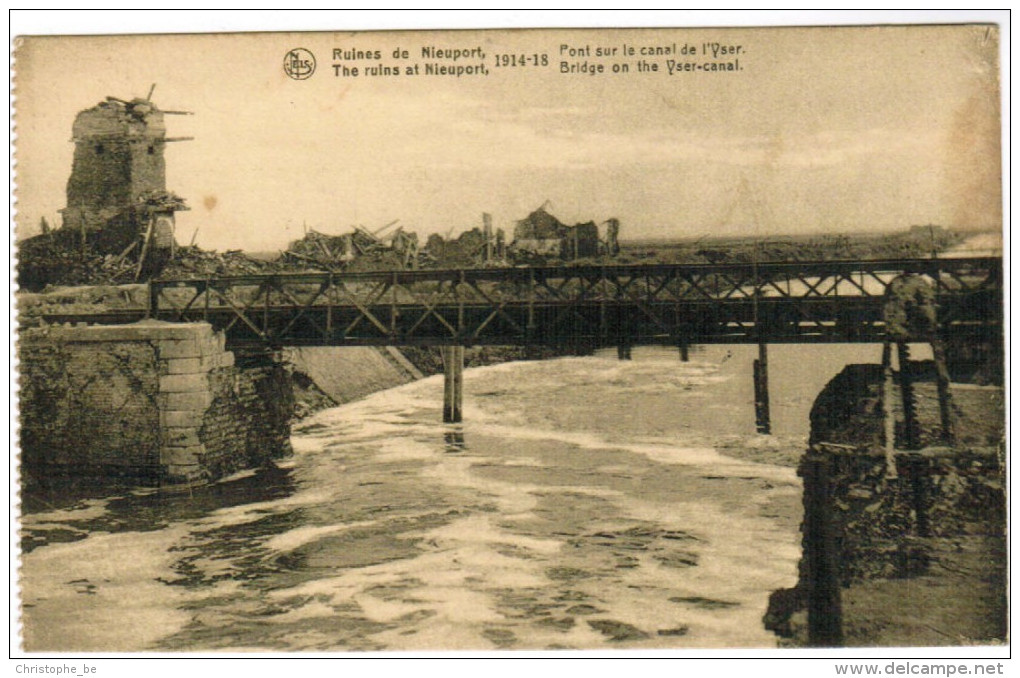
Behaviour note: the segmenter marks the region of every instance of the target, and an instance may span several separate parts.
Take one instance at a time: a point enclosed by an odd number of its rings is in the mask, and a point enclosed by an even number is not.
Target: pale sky
[[[342,233],[355,223],[374,229],[393,220],[421,234],[459,232],[481,224],[481,212],[492,212],[496,225],[505,228],[548,200],[553,213],[568,222],[620,218],[623,238],[888,230],[930,223],[959,228],[1001,228],[1000,139],[997,31],[984,26],[802,29],[682,29],[413,33],[324,33],[125,37],[27,38],[16,53],[18,222],[23,234],[35,234],[40,216],[58,224],[72,159],[71,127],[76,113],[110,96],[142,97],[155,82],[158,107],[194,111],[194,116],[167,116],[168,135],[196,137],[167,147],[167,185],[193,208],[178,216],[178,241],[187,242],[198,228],[197,244],[209,248],[279,249],[302,235],[303,224],[327,233]],[[742,46],[738,73],[630,73],[593,76],[559,74],[560,46],[699,45],[706,42]],[[332,49],[381,50],[381,63],[394,66],[393,49],[406,48],[418,63],[422,46],[484,49],[489,77],[336,78],[333,73]],[[284,54],[299,45],[317,55],[317,72],[308,80],[292,81],[282,72]],[[494,68],[494,54],[544,54],[549,54],[549,68]]]

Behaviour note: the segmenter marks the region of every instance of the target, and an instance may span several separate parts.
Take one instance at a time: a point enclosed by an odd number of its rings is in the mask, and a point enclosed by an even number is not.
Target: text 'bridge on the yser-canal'
[[[923,259],[722,264],[577,266],[342,273],[312,272],[150,282],[148,317],[168,321],[205,321],[226,333],[227,345],[236,348],[330,345],[547,345],[594,347],[637,344],[879,342],[884,338],[883,306],[889,285],[902,275],[922,276],[934,288],[940,333],[947,337],[986,339],[1001,336],[1003,317],[1002,259],[996,258]],[[120,323],[140,319],[140,311],[122,311],[57,319]]]

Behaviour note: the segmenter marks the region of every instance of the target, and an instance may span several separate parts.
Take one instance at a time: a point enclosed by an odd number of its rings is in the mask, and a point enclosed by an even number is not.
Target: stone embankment
[[[395,387],[423,377],[422,372],[395,347],[298,347],[285,349],[280,359],[287,368],[296,401],[295,418],[300,419],[319,410],[353,401],[375,392]]]

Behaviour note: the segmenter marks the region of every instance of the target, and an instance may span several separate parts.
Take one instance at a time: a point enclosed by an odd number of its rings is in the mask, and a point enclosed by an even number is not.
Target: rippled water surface
[[[618,361],[610,354],[467,370],[464,425],[441,425],[442,377],[429,378],[321,413],[295,427],[293,457],[270,469],[246,472],[192,492],[35,490],[24,497],[22,594],[25,647],[29,650],[349,650],[773,646],[776,640],[760,624],[770,591],[794,584],[799,550],[799,483],[792,467],[741,460],[787,454],[803,445],[810,402],[847,360],[873,360],[874,347],[776,347],[771,351],[775,437],[754,435],[750,372],[753,347],[707,347],[682,364],[673,350],[636,348],[634,361]]]

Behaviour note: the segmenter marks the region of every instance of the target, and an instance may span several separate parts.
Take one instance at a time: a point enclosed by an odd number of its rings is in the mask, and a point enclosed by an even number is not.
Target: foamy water
[[[874,347],[777,347],[772,351],[775,437],[754,435],[749,364],[753,347],[709,347],[682,364],[672,350],[636,349],[634,361],[617,361],[614,355],[507,364],[465,372],[465,424],[441,425],[442,378],[436,376],[320,413],[295,428],[293,457],[273,468],[243,473],[187,495],[139,491],[68,498],[67,492],[27,498],[22,572],[24,637],[27,650],[387,650],[773,646],[776,640],[760,623],[770,591],[794,584],[799,553],[799,483],[793,468],[736,459],[720,449],[801,446],[807,430],[807,409],[819,389],[847,360],[869,359]]]

